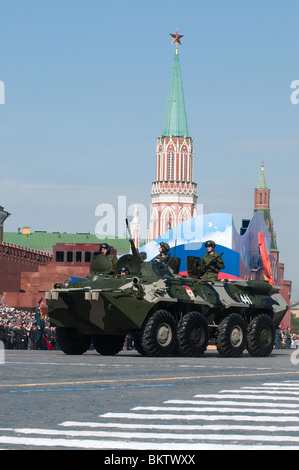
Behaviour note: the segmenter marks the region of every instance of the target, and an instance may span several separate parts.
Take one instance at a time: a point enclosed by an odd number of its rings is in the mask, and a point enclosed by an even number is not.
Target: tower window
[[[260,204],[262,204],[262,193],[260,193]]]
[[[184,181],[186,180],[186,152],[183,152],[182,156],[181,173],[181,180]]]
[[[173,180],[173,159],[174,155],[173,151],[169,151],[168,154],[168,180]]]

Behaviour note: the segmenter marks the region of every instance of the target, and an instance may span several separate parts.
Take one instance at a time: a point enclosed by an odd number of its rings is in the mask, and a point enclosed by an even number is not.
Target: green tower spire
[[[258,180],[257,187],[255,188],[260,189],[268,189],[267,186],[264,170],[264,164],[262,164],[261,172]]]
[[[260,175],[255,190],[255,203],[254,212],[259,212],[263,215],[264,219],[269,231],[271,240],[271,244],[270,248],[272,253],[274,252],[278,252],[277,244],[276,239],[276,233],[274,232],[273,221],[271,217],[270,210],[270,190],[267,186],[267,184],[264,169],[264,164],[262,164]]]
[[[172,35],[174,38],[173,43],[176,42],[176,50],[174,59],[169,91],[162,134],[162,137],[173,135],[177,137],[184,136],[189,136],[185,106],[181,73],[177,43],[181,44],[179,40],[181,36],[178,35],[176,30],[176,36]],[[178,37],[178,41],[174,39]]]

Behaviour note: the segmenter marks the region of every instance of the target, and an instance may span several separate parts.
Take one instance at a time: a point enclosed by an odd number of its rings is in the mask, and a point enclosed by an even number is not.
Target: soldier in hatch
[[[154,259],[156,259],[163,262],[164,264],[168,265],[169,262],[171,258],[171,255],[169,254],[170,248],[168,244],[164,242],[160,242],[159,253]]]
[[[121,276],[125,276],[130,274],[129,269],[126,267],[122,267],[121,269],[120,267],[119,274]]]
[[[111,250],[109,245],[106,243],[102,243],[100,246],[99,253],[106,256],[110,259],[112,267],[112,274],[115,274],[116,270],[116,264],[118,260],[116,255],[112,254],[111,255]]]
[[[213,281],[217,280],[219,271],[225,267],[223,260],[220,254],[217,254],[214,250],[216,245],[213,240],[208,240],[205,244],[207,249],[207,253],[202,257],[202,264],[201,268],[203,272],[202,279],[206,281]]]

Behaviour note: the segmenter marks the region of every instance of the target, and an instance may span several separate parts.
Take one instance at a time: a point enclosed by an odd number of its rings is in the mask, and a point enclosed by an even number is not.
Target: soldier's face
[[[207,251],[208,253],[212,253],[214,250],[215,249],[211,246],[207,246]]]
[[[106,249],[108,248],[102,248],[101,251],[102,254],[105,255],[106,255],[108,250]]]

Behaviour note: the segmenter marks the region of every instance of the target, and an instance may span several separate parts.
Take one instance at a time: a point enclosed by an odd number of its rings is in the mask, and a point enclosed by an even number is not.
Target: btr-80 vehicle
[[[116,274],[123,268],[125,275],[111,274],[112,266],[108,257],[100,254],[90,263],[90,276],[72,283],[58,284],[45,295],[51,325],[57,327],[57,339],[60,349],[67,354],[83,354],[92,345],[101,355],[113,355],[122,350],[126,335],[132,335],[137,352],[147,356],[170,356],[178,355],[196,357],[202,356],[206,349],[209,341],[213,341],[222,357],[239,357],[246,347],[250,355],[257,357],[266,357],[272,352],[276,330],[289,307],[279,292],[279,288],[271,285],[265,281],[228,280],[204,281],[193,275],[197,272],[196,265],[200,264],[200,258],[187,257],[187,267],[189,276],[178,275],[180,259],[171,257],[172,267],[156,259],[150,262],[142,261],[136,251],[132,254],[124,255],[117,261]]]

